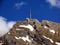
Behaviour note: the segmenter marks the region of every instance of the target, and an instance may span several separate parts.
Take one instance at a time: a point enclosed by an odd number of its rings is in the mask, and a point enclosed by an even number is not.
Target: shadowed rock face
[[[45,20],[44,20],[41,22],[40,22],[36,19],[31,20],[29,19],[25,20],[27,21],[18,21],[9,32],[2,37],[0,39],[2,44],[3,41],[3,45],[57,45],[57,42],[60,43],[60,32],[59,34],[60,30],[60,24],[53,22]],[[59,43],[59,45],[60,45],[60,44]]]

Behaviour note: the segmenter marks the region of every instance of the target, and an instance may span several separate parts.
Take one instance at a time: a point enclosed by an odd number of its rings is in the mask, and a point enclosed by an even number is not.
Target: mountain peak
[[[19,21],[14,25],[12,29],[10,29],[10,31],[2,37],[1,38],[1,42],[5,45],[57,45],[59,43],[60,43],[60,24],[50,21],[44,20],[41,22],[40,22],[36,19],[32,19],[26,18],[26,20],[24,21]],[[57,43],[57,42],[58,42],[58,43]]]

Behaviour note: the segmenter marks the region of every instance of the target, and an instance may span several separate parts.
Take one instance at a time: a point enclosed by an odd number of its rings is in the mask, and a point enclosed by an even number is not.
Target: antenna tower
[[[30,8],[30,19],[32,19],[32,13]]]

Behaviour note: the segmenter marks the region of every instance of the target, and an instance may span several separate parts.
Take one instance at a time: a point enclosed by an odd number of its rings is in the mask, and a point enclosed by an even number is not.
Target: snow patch
[[[30,31],[33,31],[35,29],[29,24],[27,25],[19,25],[19,27],[22,27],[30,29]]]
[[[51,41],[52,44],[53,42],[53,40],[45,36],[42,36],[45,38]]]
[[[58,45],[60,45],[60,43],[58,42],[54,42]]]
[[[15,29],[18,30],[22,30],[20,29]]]
[[[20,37],[16,37],[15,35],[15,39],[17,39],[17,40],[22,38]]]
[[[24,40],[26,43],[26,41],[31,42],[33,39],[30,40],[28,35],[25,37],[16,37],[15,35],[15,39],[19,40],[20,39]]]
[[[31,39],[30,41],[29,36],[24,37],[20,38],[23,39],[26,43],[26,41],[31,42]]]
[[[50,32],[55,33],[55,31],[53,30],[49,30]]]

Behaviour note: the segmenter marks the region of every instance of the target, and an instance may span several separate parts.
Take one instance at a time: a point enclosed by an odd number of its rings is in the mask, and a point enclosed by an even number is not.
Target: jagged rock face
[[[58,24],[53,22],[47,21],[45,20],[41,22],[43,23],[41,23],[37,20],[36,19],[32,20],[28,19],[25,21],[18,21],[8,33],[2,37],[4,45],[57,45],[57,42],[60,42],[60,32],[59,34],[60,30],[60,24]],[[59,45],[60,45],[60,44],[59,43]]]
[[[60,40],[60,32],[59,34],[60,30],[60,24],[55,23],[47,21],[43,21],[43,23],[41,24],[45,25],[45,29],[48,30],[48,33],[45,34],[49,34],[50,38],[52,38],[54,41],[58,41],[59,40],[60,42],[59,38]],[[44,24],[45,23],[47,24]],[[46,32],[47,32],[47,31],[46,30]],[[50,35],[51,35],[51,36],[50,37]],[[55,38],[55,39],[54,40],[54,38]]]

